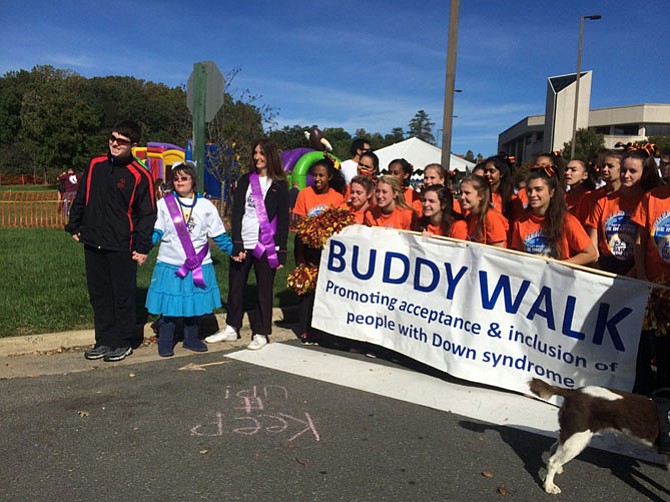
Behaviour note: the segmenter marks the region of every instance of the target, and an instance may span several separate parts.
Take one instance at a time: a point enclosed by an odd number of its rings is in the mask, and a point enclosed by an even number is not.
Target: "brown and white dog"
[[[558,419],[560,428],[558,441],[552,445],[547,465],[547,473],[543,488],[547,493],[558,494],[562,491],[554,482],[555,475],[563,473],[563,466],[582,452],[588,445],[593,434],[603,431],[614,431],[649,447],[653,446],[659,434],[659,419],[654,401],[644,396],[596,386],[588,386],[575,389],[567,389],[551,385],[535,378],[530,381],[529,386],[531,392],[543,399],[547,399],[555,395],[562,396],[564,400],[558,412]]]

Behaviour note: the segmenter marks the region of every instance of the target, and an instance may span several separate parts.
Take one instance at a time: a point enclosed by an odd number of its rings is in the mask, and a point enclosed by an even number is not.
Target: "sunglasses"
[[[109,142],[112,143],[116,142],[119,146],[126,146],[131,144],[131,140],[126,139],[116,136],[112,133],[109,138]]]
[[[189,176],[175,176],[173,179],[173,181],[178,181],[183,182],[190,181],[192,178]]]

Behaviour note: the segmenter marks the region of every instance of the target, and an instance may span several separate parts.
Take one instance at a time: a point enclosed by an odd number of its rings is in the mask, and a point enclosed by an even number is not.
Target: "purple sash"
[[[253,252],[254,257],[260,259],[266,251],[269,265],[272,269],[276,269],[279,265],[274,239],[277,228],[277,219],[276,217],[269,223],[258,175],[256,172],[250,174],[249,180],[260,229],[259,240]]]
[[[181,212],[178,206],[178,203],[174,194],[170,193],[164,197],[169,214],[175,226],[176,231],[186,255],[186,259],[184,263],[175,273],[178,277],[183,278],[192,270],[193,282],[197,287],[204,288],[205,286],[201,265],[203,260],[207,254],[209,243],[207,242],[200,252],[196,253]]]

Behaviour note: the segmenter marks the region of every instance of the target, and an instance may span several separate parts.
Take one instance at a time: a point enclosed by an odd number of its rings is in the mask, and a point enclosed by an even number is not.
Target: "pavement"
[[[132,355],[122,361],[111,364],[101,360],[89,361],[83,358],[83,351],[96,343],[93,329],[24,336],[10,337],[0,339],[0,379],[32,377],[93,370],[102,367],[132,365],[164,359],[157,354],[156,337],[150,323],[141,327],[144,341],[141,346],[135,349]],[[270,342],[282,342],[296,339],[296,308],[281,309],[276,307],[273,311],[274,327]],[[249,320],[250,312],[244,319],[243,325],[240,330],[240,337],[237,341],[208,345],[209,352],[221,352],[233,349],[243,349],[252,340]],[[225,325],[225,314],[218,314],[207,319],[201,326],[203,337],[213,333]],[[182,348],[180,342],[175,348],[174,359],[193,355],[193,352]]]
[[[184,359],[184,365],[178,369],[199,370],[209,366],[222,364],[221,360],[234,360],[257,365],[287,374],[291,374],[401,401],[526,432],[554,437],[557,426],[556,409],[529,397],[477,385],[470,382],[458,381],[436,371],[408,360],[371,360],[358,353],[364,362],[358,363],[343,359],[349,353],[337,351],[329,357],[321,353],[302,352],[297,346],[296,309],[273,309],[274,324],[270,347],[257,352],[243,350],[251,339],[249,316],[245,316],[239,340],[208,345],[210,357],[203,363],[201,358]],[[142,327],[145,342],[132,355],[120,362],[108,363],[101,360],[90,361],[83,358],[83,351],[95,343],[93,330],[84,330],[0,339],[0,380],[34,378],[51,375],[66,375],[95,370],[129,367],[131,378],[135,371],[141,371],[139,365],[166,360],[158,355],[155,334],[150,324]],[[594,438],[591,447],[656,464],[662,464],[664,459],[653,451],[638,447],[613,434]],[[201,337],[213,333],[225,325],[224,315],[216,315],[201,324]],[[172,360],[197,356],[194,352],[185,349],[178,343]],[[207,362],[218,353],[222,353],[215,362]],[[379,376],[375,379],[365,378],[372,373]],[[342,372],[345,363],[348,369]]]

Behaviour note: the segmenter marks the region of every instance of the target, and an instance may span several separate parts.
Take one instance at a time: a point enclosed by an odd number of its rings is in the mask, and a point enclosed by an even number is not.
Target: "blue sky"
[[[102,2],[95,0],[2,0],[3,27],[0,31],[0,73],[46,64],[74,70],[84,76],[128,75],[173,86],[185,84],[195,62],[213,60],[224,74],[236,67],[242,68],[230,87],[235,96],[247,88],[276,110],[278,126],[290,125],[342,127],[353,134],[357,128],[385,134],[395,127],[407,128],[409,121],[420,108],[430,114],[436,137],[442,123],[449,12],[448,0],[400,1],[303,1],[121,0]],[[527,115],[544,114],[547,77],[575,72],[580,15],[601,14],[603,19],[585,23],[582,70],[593,70],[591,108],[670,101],[670,0],[651,0],[642,5],[628,0],[565,0],[561,2],[527,1],[461,0],[456,87],[464,91],[455,95],[452,152],[463,153],[469,149],[485,155],[496,153],[498,134]]]

